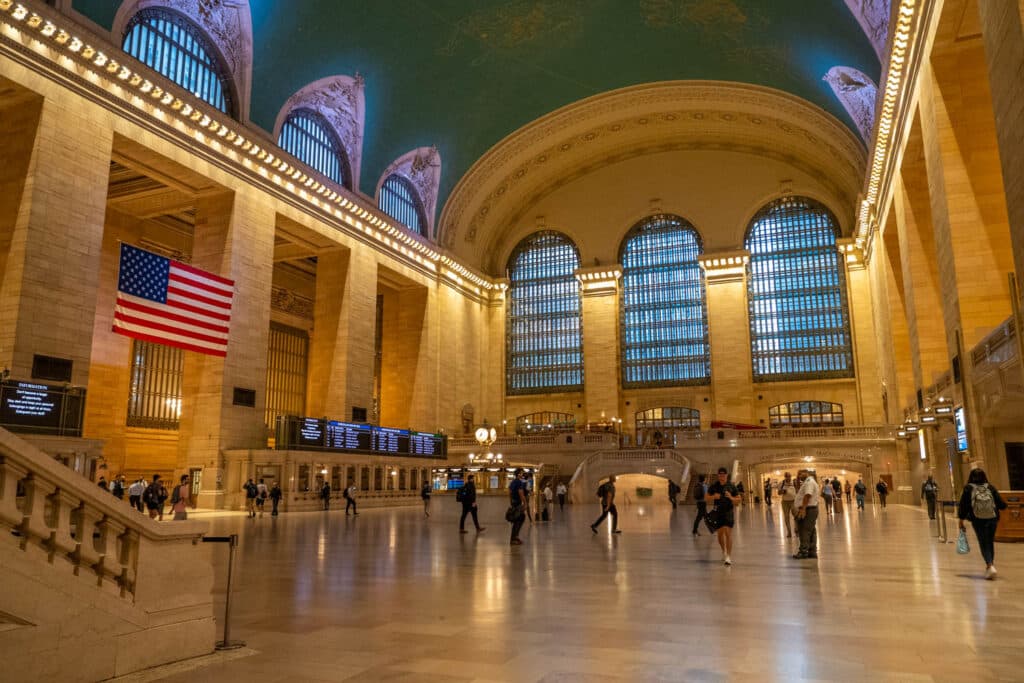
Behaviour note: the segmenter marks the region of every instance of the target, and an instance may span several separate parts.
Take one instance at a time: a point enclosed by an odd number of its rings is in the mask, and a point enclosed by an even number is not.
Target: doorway
[[[1005,443],[1005,450],[1009,489],[1016,491],[1024,490],[1024,443],[1013,442]]]

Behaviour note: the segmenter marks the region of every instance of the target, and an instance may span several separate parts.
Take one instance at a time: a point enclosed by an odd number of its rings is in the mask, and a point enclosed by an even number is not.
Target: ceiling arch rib
[[[865,148],[851,131],[831,115],[800,98],[770,88],[727,82],[690,81],[649,84],[609,92],[566,106],[514,132],[492,148],[460,180],[441,213],[438,241],[466,261],[493,271],[493,255],[500,252],[506,229],[528,213],[535,203],[561,185],[619,159],[680,149],[735,151],[776,159],[820,177],[839,207],[852,216],[865,168]]]
[[[876,84],[864,73],[851,67],[841,66],[835,66],[827,72],[823,79],[829,84],[836,96],[841,102],[860,132],[862,139],[866,142],[871,141],[875,120],[875,110],[878,90]]]

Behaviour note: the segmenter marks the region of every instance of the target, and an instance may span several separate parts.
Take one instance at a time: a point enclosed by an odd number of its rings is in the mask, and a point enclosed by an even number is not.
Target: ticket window
[[[296,484],[296,490],[300,492],[310,492],[310,475],[311,467],[307,464],[303,464],[298,466],[298,472]]]
[[[342,466],[333,466],[331,472],[331,484],[332,492],[339,492],[342,487],[342,483],[341,479],[342,475]]]
[[[368,491],[370,486],[370,468],[366,467],[362,467],[360,477],[360,484],[359,489],[362,491]]]
[[[383,468],[377,467],[374,470],[374,490],[379,491],[383,490]]]

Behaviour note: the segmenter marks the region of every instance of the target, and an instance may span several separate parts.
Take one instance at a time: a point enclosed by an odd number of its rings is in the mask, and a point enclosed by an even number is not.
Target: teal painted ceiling
[[[744,82],[782,89],[820,106],[857,131],[822,76],[834,65],[851,66],[878,80],[880,65],[869,41],[842,0],[372,0],[251,0],[255,49],[250,119],[269,131],[286,99],[305,85],[324,76],[359,73],[365,78],[366,118],[361,189],[372,196],[380,174],[391,161],[415,147],[435,145],[440,151],[443,166],[438,211],[461,176],[493,145],[519,127],[562,106],[599,93],[631,85],[664,80],[707,79]],[[120,0],[74,0],[73,7],[109,30]]]

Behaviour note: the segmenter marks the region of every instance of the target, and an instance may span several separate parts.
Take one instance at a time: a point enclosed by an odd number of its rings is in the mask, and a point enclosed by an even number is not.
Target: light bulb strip
[[[386,246],[395,254],[437,273],[439,264],[454,272],[463,280],[475,286],[470,290],[491,290],[497,287],[494,281],[430,247],[375,213],[376,207],[368,209],[355,203],[332,187],[246,138],[245,130],[233,128],[237,122],[217,120],[221,112],[201,110],[155,83],[152,79],[109,57],[102,49],[78,37],[76,28],[60,26],[60,18],[43,16],[12,0],[0,0],[0,19],[17,32],[27,35],[68,59],[52,59],[54,63],[70,72],[76,63],[98,79],[107,82],[109,93],[122,93],[122,99],[139,109],[148,109],[162,118],[176,118],[179,124],[192,129],[195,143],[204,145],[211,151],[234,160],[298,198],[340,220],[366,237]]]

